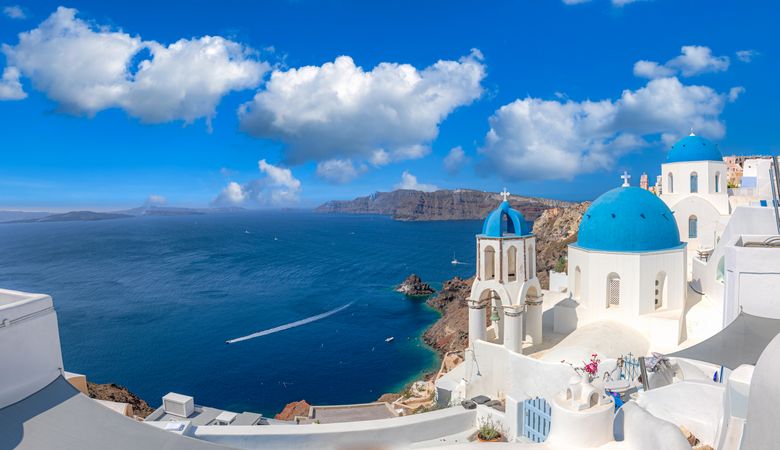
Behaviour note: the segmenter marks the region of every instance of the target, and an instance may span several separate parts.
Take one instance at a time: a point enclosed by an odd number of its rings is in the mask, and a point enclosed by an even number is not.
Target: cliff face
[[[410,190],[397,190],[390,192],[380,192],[367,196],[345,201],[330,201],[316,208],[316,212],[331,213],[372,214],[389,215],[398,220],[417,221],[440,220],[482,220],[502,201],[500,194],[471,190],[441,190],[433,192],[425,192]],[[540,198],[517,196],[510,196],[510,204],[521,212],[527,220],[535,220],[546,210],[553,207],[570,205],[571,203],[562,201]]]
[[[88,382],[88,391],[91,398],[131,404],[134,414],[140,417],[145,418],[154,411],[147,403],[124,387],[116,384],[100,384]]]
[[[450,280],[445,281],[438,295],[429,299],[426,303],[443,314],[430,328],[425,331],[423,338],[426,343],[441,353],[445,353],[449,351],[463,351],[468,345],[468,309],[466,301],[474,279],[465,280],[457,277]]]
[[[549,288],[549,270],[553,269],[560,258],[567,256],[567,245],[577,241],[577,231],[584,212],[590,205],[590,201],[565,207],[558,207],[545,210],[534,223],[533,232],[536,237],[537,259],[537,274],[543,289]]]

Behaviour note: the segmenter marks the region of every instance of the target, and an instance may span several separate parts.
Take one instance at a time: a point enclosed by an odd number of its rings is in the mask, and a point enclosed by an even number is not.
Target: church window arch
[[[669,193],[673,193],[674,191],[674,182],[673,175],[670,171],[668,174],[668,191]]]
[[[606,307],[611,308],[620,307],[620,276],[616,273],[612,272],[607,276],[606,297]]]
[[[692,172],[690,175],[690,192],[693,193],[697,193],[698,191],[698,176],[697,172]]]
[[[508,281],[512,282],[517,280],[517,247],[511,245],[508,249],[508,256],[507,254],[508,262]]]
[[[720,172],[716,172],[714,181],[715,183],[715,187],[714,189],[715,193],[719,193],[721,188],[720,185]]]
[[[688,220],[688,238],[693,239],[697,238],[698,234],[698,223],[697,218],[695,215],[691,215]]]
[[[484,276],[486,280],[490,280],[495,279],[495,249],[491,246],[486,246],[483,253]]]

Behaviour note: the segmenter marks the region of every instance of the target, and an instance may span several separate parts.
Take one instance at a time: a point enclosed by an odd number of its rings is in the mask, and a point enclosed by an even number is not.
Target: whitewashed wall
[[[0,346],[0,409],[23,399],[43,388],[61,375],[63,366],[56,314],[51,297],[47,295],[5,290],[0,290]]]

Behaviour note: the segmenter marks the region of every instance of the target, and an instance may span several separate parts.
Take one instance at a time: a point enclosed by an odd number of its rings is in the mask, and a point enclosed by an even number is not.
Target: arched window
[[[517,248],[514,246],[510,246],[508,250],[508,281],[513,282],[511,281],[516,281],[517,277]]]
[[[581,294],[581,270],[579,266],[578,265],[575,269],[574,288],[574,297],[578,299],[580,298]]]
[[[673,176],[671,172],[669,173],[668,174],[668,193],[673,193],[674,191],[674,187]]]
[[[486,280],[495,279],[495,251],[492,246],[487,246],[484,251],[483,261],[484,269],[484,275]]]
[[[718,263],[717,267],[716,276],[716,280],[720,282],[724,282],[725,270],[725,257],[721,256]]]
[[[665,272],[659,272],[656,278],[654,287],[655,291],[654,293],[655,303],[655,309],[659,309],[663,307],[664,302],[667,292],[667,276]]]
[[[613,272],[609,274],[607,278],[606,295],[606,307],[609,308],[620,307],[620,279],[619,275]]]
[[[697,193],[698,191],[698,176],[696,172],[692,172],[690,176],[690,192],[693,193]]]
[[[688,220],[688,237],[692,239],[697,238],[698,234],[697,229],[697,218],[695,215],[691,215]]]
[[[715,193],[719,193],[720,191],[720,173],[718,172],[715,173],[715,178],[714,183],[715,181],[715,187],[714,189]]]

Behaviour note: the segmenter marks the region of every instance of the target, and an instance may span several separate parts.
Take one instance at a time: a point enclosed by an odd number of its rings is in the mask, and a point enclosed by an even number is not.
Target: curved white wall
[[[61,373],[63,368],[56,315],[51,297],[41,294],[32,294],[7,290],[0,290],[0,409],[31,395],[55,380]]]

